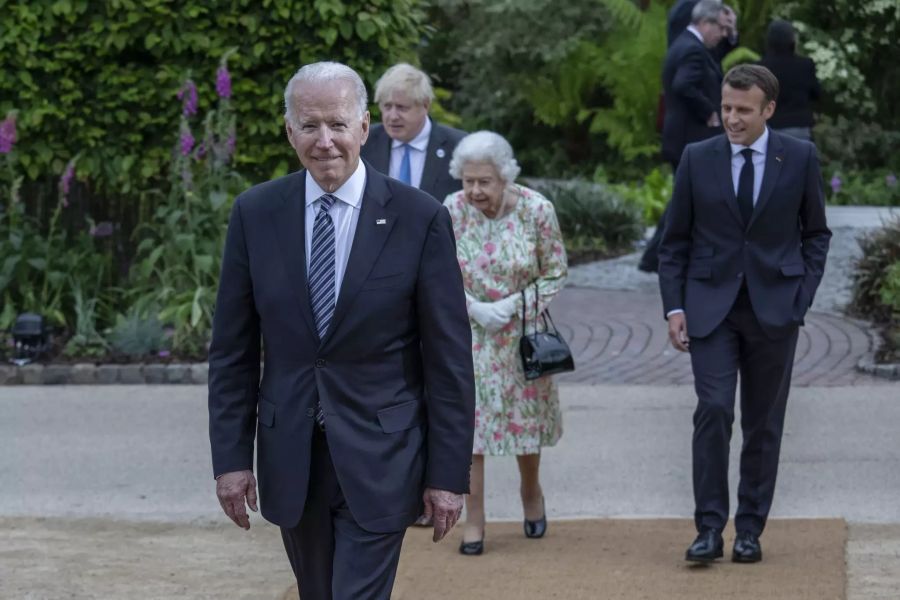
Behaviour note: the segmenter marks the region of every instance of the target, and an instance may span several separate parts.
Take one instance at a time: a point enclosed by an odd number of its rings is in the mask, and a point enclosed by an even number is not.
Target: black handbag
[[[520,350],[525,380],[532,380],[545,376],[565,372],[574,371],[575,367],[571,351],[569,347],[555,326],[547,308],[538,315],[538,290],[535,284],[535,319],[533,331],[530,335],[526,332],[527,310],[527,301],[524,289],[522,293],[523,306],[522,319],[522,336],[520,340]],[[545,331],[538,331],[538,319],[543,321]]]

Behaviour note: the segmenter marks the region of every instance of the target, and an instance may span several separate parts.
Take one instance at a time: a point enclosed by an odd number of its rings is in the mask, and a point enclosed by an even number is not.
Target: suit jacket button
[[[308,408],[306,411],[306,416],[311,418],[314,417],[315,413],[315,410],[312,408]]]
[[[325,360],[320,358],[321,359],[316,359],[315,364],[316,368],[321,368],[325,367],[326,363],[326,361]]]

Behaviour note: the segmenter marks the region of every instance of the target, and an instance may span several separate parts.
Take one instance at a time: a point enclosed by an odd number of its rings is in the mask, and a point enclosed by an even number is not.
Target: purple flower
[[[231,96],[232,91],[230,74],[225,64],[223,64],[217,69],[216,82],[216,91],[220,98],[229,99]]]
[[[113,234],[114,228],[113,224],[108,221],[103,221],[92,226],[89,233],[93,237],[98,238],[107,237]]]
[[[61,200],[64,207],[68,207],[69,204],[68,199],[68,194],[70,190],[72,180],[74,179],[75,173],[75,159],[73,159],[68,162],[64,171],[59,181],[59,188]]]
[[[226,141],[225,147],[226,151],[226,161],[233,155],[236,145],[236,137],[233,131],[228,137]]]
[[[166,358],[170,356],[171,352],[167,350],[161,350],[157,353],[160,358]]]
[[[842,184],[842,181],[838,175],[834,175],[830,181],[830,185],[834,194],[836,194],[840,192]]]
[[[183,156],[188,156],[193,148],[195,140],[186,122],[184,122],[181,129],[180,136],[180,151]]]
[[[888,174],[885,178],[886,185],[889,187],[896,187],[898,182],[897,178],[895,174],[891,173],[892,174]]]
[[[17,140],[16,121],[16,115],[10,112],[0,124],[0,154],[7,154],[11,152],[14,145]]]
[[[190,116],[197,113],[198,103],[198,95],[196,86],[191,79],[187,79],[179,90],[177,94],[178,99],[182,100],[183,104],[183,112],[184,116]]]
[[[203,159],[207,152],[206,142],[201,142],[197,147],[196,151],[196,155],[197,159]]]

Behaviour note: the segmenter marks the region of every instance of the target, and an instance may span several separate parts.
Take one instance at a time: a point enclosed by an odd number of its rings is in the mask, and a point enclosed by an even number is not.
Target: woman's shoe
[[[472,542],[468,542],[462,541],[459,548],[460,554],[471,556],[475,556],[482,555],[484,551],[484,533],[482,530],[482,539]]]
[[[547,527],[546,511],[543,495],[542,497],[542,506],[544,509],[544,514],[540,519],[533,521],[526,519],[524,521],[524,532],[526,537],[535,539],[543,537],[545,535]]]

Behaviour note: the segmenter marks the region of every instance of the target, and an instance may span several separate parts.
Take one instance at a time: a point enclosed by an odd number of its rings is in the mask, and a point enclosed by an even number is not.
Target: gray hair
[[[512,147],[505,138],[495,132],[487,131],[478,131],[464,137],[457,145],[453,152],[449,167],[450,175],[456,179],[462,179],[462,170],[466,163],[473,162],[492,162],[502,179],[507,183],[513,183],[521,170],[514,157]]]
[[[360,120],[364,117],[368,106],[368,98],[364,82],[357,72],[348,66],[337,62],[318,62],[305,65],[298,70],[289,81],[284,92],[285,119],[292,123],[296,121],[291,99],[294,86],[300,83],[345,81],[354,86]]]
[[[719,15],[724,9],[723,5],[721,0],[700,0],[694,7],[691,14],[691,24],[697,24],[703,22],[718,22]]]
[[[412,101],[421,104],[434,100],[434,93],[431,83],[427,74],[407,63],[398,63],[388,69],[376,83],[374,97],[376,104],[388,100],[394,92],[404,92]]]

